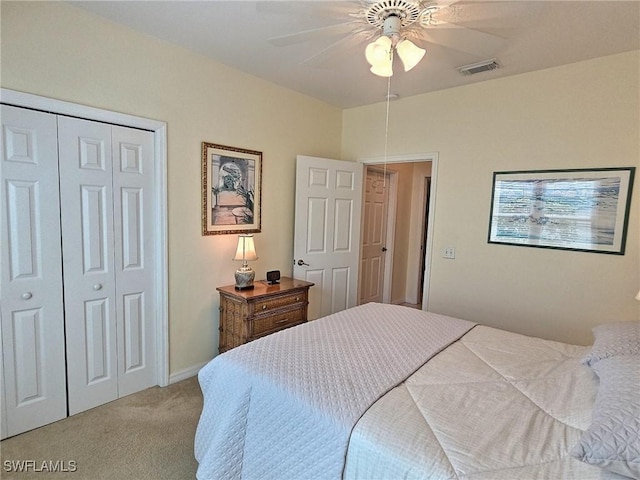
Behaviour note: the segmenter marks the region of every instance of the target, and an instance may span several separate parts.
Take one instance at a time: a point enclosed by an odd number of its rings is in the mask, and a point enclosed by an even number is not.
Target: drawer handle
[[[262,308],[264,310],[266,310],[267,306],[265,305],[263,305]]]
[[[300,301],[300,297],[298,295],[296,298],[296,301]]]
[[[281,319],[283,320],[279,320],[274,323],[279,324],[290,322],[289,321],[289,319]]]

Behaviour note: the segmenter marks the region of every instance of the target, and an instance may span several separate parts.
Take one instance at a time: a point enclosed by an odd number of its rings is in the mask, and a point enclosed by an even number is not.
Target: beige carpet
[[[0,479],[20,479],[131,480],[194,479],[197,465],[193,455],[193,440],[202,405],[202,397],[196,377],[163,388],[154,387],[54,423],[0,442]],[[27,465],[30,471],[18,473],[13,471],[20,461],[34,461],[31,465],[22,462],[23,468]],[[49,465],[69,472],[46,472]]]

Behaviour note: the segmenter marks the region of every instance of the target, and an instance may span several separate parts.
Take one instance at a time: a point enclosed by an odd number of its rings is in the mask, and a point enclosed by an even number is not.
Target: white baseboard
[[[169,384],[173,384],[180,381],[196,376],[201,368],[205,366],[209,362],[204,362],[204,363],[193,366],[175,373],[170,374],[169,379]]]

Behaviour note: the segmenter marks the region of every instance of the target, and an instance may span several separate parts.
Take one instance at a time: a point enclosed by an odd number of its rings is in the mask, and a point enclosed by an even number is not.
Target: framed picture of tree
[[[202,142],[202,235],[246,233],[257,233],[261,231],[261,190],[262,152],[204,142]]]

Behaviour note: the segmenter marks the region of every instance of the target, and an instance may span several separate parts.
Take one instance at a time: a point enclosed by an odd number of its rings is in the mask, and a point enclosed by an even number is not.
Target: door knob
[[[26,292],[21,295],[22,299],[27,300],[28,300],[32,298],[32,293],[30,292]]]
[[[297,262],[298,266],[304,266],[302,265],[308,266],[310,265],[306,263],[301,259],[300,258]]]
[[[93,285],[93,289],[96,291],[98,291],[102,289],[102,284],[98,284],[100,283]]]

